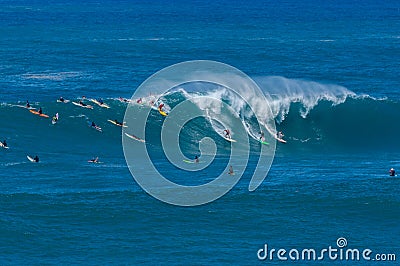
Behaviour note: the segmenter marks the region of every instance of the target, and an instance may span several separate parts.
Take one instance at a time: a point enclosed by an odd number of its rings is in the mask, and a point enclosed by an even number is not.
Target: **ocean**
[[[0,1],[0,140],[6,140],[9,148],[0,150],[0,265],[96,265],[105,264],[128,265],[245,265],[323,262],[344,263],[347,249],[360,249],[360,260],[348,259],[350,264],[368,264],[379,259],[395,265],[400,255],[400,201],[398,176],[389,176],[390,168],[400,171],[400,66],[400,2],[391,0],[287,1],[150,1],[110,0],[70,1],[19,0]],[[146,104],[158,99],[157,88],[143,95],[143,105],[131,104],[134,115],[148,112],[145,131],[138,127],[139,123],[126,114],[127,106],[119,97],[130,99],[140,85],[153,74],[171,65],[194,60],[207,60],[224,63],[238,69],[253,79],[268,99],[260,104],[244,103],[243,99],[260,99],[257,94],[238,95],[219,85],[198,82],[175,87],[161,98],[171,115],[165,118]],[[153,176],[142,154],[127,153],[127,146],[146,150],[153,166],[170,181],[187,186],[205,185],[220,175],[228,180],[227,167],[233,164],[238,182],[222,197],[198,206],[176,206],[161,201],[146,192],[132,176],[133,172],[145,180]],[[195,101],[190,110],[204,115],[181,125],[180,131],[162,130],[181,101],[206,95],[233,108],[229,111],[209,105],[209,101]],[[176,139],[183,157],[190,160],[200,155],[200,164],[171,163],[170,155],[176,151],[164,146],[172,139]],[[229,143],[221,137],[225,124],[243,126],[242,130],[231,128],[236,143]],[[258,143],[259,125],[273,128],[266,138],[270,145]],[[254,191],[249,191],[249,185],[256,170],[263,171],[262,181]],[[51,117],[45,118],[31,114],[24,106],[27,101]],[[93,109],[81,108],[70,103],[80,101],[84,95]],[[303,249],[316,249],[316,259],[306,257],[302,259]],[[281,130],[287,143],[275,142],[274,133]],[[109,123],[108,119],[127,122],[127,129]],[[102,108],[91,101],[100,98],[111,108]],[[329,247],[334,248],[337,256],[320,255]],[[126,138],[125,132],[144,139],[145,143]],[[194,199],[199,195],[177,194],[175,198]],[[29,163],[27,155],[40,157],[40,163]],[[88,126],[93,121],[102,128],[102,133]],[[53,126],[50,118],[59,113],[60,120]],[[67,103],[55,102],[61,96],[71,101]],[[231,79],[235,86],[243,87],[245,83]],[[264,120],[256,121],[255,114],[265,115]],[[216,73],[204,71],[202,75],[215,77]],[[98,165],[87,161],[99,156]],[[171,194],[168,187],[157,192]],[[168,141],[163,144],[163,133]],[[361,253],[368,248],[370,254]]]

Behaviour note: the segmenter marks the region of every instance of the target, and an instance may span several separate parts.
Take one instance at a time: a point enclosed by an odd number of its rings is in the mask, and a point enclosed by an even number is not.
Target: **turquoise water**
[[[399,179],[388,175],[389,168],[400,169],[399,157],[400,79],[398,62],[400,53],[400,4],[396,1],[324,1],[310,1],[256,1],[250,4],[243,1],[190,2],[140,1],[88,1],[83,4],[78,1],[1,1],[0,9],[0,139],[6,139],[11,149],[0,151],[0,261],[1,265],[30,264],[196,264],[247,265],[259,263],[256,252],[266,244],[273,248],[323,248],[336,245],[338,237],[346,237],[349,248],[371,249],[375,253],[398,253],[400,229],[398,223],[400,216]],[[259,149],[255,139],[250,143],[252,156],[245,174],[233,190],[217,201],[202,206],[185,208],[164,204],[145,193],[133,179],[126,165],[121,144],[121,128],[108,123],[107,119],[123,120],[126,106],[117,97],[130,98],[135,89],[151,74],[174,63],[198,59],[216,60],[239,68],[255,80],[263,91],[271,95],[277,130],[285,132],[286,145],[278,144],[274,161],[266,179],[256,191],[248,192],[248,186]],[[204,171],[185,173],[171,165],[160,150],[160,127],[164,118],[152,110],[145,138],[153,160],[159,169],[170,174],[170,179],[182,184],[199,184],[212,180],[227,164],[229,148],[210,123],[200,119],[191,122],[180,137],[183,153],[191,158],[198,154],[198,141],[205,136],[213,137],[218,148],[215,162]],[[102,98],[112,108],[106,109],[95,106],[90,110],[54,101],[60,96],[75,101],[83,95],[89,98]],[[49,115],[59,112],[61,120],[52,126],[50,120],[34,116],[25,109],[14,106],[24,104],[26,99]],[[181,91],[165,97],[166,106],[172,107],[186,96]],[[87,126],[87,121],[95,121],[103,130],[102,134]],[[40,164],[29,163],[25,155],[40,156]],[[234,103],[237,97],[220,97],[224,102]],[[88,164],[88,160],[97,156],[102,164]],[[254,125],[252,118],[242,117],[243,122]],[[206,88],[220,93],[221,88]],[[274,260],[261,263],[284,263]]]

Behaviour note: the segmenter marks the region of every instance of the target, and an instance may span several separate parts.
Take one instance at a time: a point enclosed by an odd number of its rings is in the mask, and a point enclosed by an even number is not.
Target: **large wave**
[[[186,125],[180,136],[181,151],[188,153],[196,153],[198,149],[198,141],[204,137],[215,138],[222,148],[220,152],[224,153],[224,141],[221,137],[224,125],[213,119],[213,113],[220,111],[227,120],[233,115],[240,119],[253,140],[250,148],[257,150],[260,144],[256,141],[259,137],[260,126],[254,114],[254,108],[261,108],[256,112],[262,112],[269,104],[277,124],[277,130],[283,132],[288,143],[278,145],[278,151],[282,152],[328,150],[354,148],[376,149],[374,148],[397,149],[400,143],[399,134],[400,103],[387,99],[378,99],[365,95],[358,95],[343,87],[280,77],[260,77],[255,80],[265,93],[269,102],[250,105],[243,101],[242,97],[233,93],[228,89],[214,84],[208,84],[206,90],[197,83],[172,89],[167,95],[149,95],[142,98],[143,104],[139,108],[147,108],[150,101],[162,101],[168,111],[178,104],[199,94],[217,99],[230,105],[234,113],[222,110],[220,105],[210,104],[205,100],[193,100],[193,105],[204,113],[204,117],[195,119]],[[59,123],[53,126],[50,121],[30,114],[26,109],[16,106],[24,103],[2,103],[0,107],[1,119],[1,131],[0,138],[5,138],[18,149],[25,150],[28,146],[31,150],[48,148],[53,152],[69,152],[73,146],[75,152],[80,153],[90,146],[94,151],[104,149],[117,149],[121,140],[121,129],[106,121],[110,119],[123,120],[126,104],[116,98],[104,99],[112,108],[106,109],[96,106],[93,111],[75,106],[70,103],[42,102],[32,103],[37,107],[42,107],[50,116],[57,112],[61,115]],[[159,146],[161,124],[164,118],[154,109],[150,114],[145,138],[150,148]],[[104,129],[102,134],[88,127],[88,121],[94,121]],[[234,137],[235,130],[231,128]]]

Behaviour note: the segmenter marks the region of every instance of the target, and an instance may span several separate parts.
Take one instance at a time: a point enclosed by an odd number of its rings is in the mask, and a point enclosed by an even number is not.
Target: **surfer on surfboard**
[[[26,102],[26,107],[28,108],[32,107],[31,106],[28,100]]]
[[[224,133],[226,138],[228,139],[232,139],[231,138],[230,130],[228,129],[226,129],[222,132]]]
[[[95,158],[94,158],[88,161],[88,162],[97,163],[98,161],[98,157],[97,157]]]
[[[6,140],[5,140],[2,142],[2,146],[6,148],[8,147]]]
[[[265,141],[264,132],[260,131],[260,139],[258,140],[262,141]]]
[[[39,157],[37,155],[33,158],[34,162],[38,163],[39,161]]]
[[[194,161],[196,162],[194,163],[199,163],[199,158],[196,154]]]
[[[114,121],[116,125],[121,126],[123,126],[123,123],[119,122],[116,118]]]
[[[230,165],[229,169],[228,174],[232,176],[233,174],[234,176],[234,173],[232,165]]]
[[[393,168],[391,168],[389,172],[390,176],[395,176],[395,169]]]
[[[163,108],[164,107],[164,103],[161,103],[158,107],[159,112],[160,111],[163,111],[162,107]]]
[[[56,113],[52,118],[52,123],[54,124],[58,121],[59,117],[58,113]]]

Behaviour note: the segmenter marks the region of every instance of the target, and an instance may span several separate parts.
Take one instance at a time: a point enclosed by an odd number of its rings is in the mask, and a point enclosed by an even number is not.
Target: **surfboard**
[[[183,160],[183,162],[188,163],[192,163],[192,164],[196,162],[188,160]]]
[[[32,157],[28,156],[27,155],[27,159],[31,162],[36,162]]]
[[[89,109],[93,109],[93,106],[89,105],[84,106],[77,102],[72,102],[73,105],[74,103],[74,105]]]
[[[33,114],[38,115],[42,117],[46,118],[50,117],[47,115],[42,113],[41,115],[39,112],[32,110],[28,110]]]
[[[145,140],[144,140],[133,135],[131,135],[127,133],[125,133],[126,136],[134,140],[145,143]]]
[[[276,140],[282,143],[287,143],[287,141],[279,138],[276,138]]]
[[[104,163],[99,161],[95,162],[90,160],[87,161],[90,163],[99,164]]]
[[[229,138],[228,138],[224,136],[222,136],[224,139],[230,142],[238,142],[236,140]]]
[[[168,114],[163,111],[159,109],[158,108],[159,113],[163,116],[167,116]]]
[[[89,101],[90,101],[100,106],[100,107],[107,108],[107,109],[111,107],[104,103],[101,103],[95,99],[89,99]]]
[[[91,127],[100,132],[102,132],[102,128],[98,126],[94,126],[88,125]]]
[[[0,147],[3,147],[5,149],[9,149],[9,147],[8,146],[4,146],[4,145],[1,141],[0,143]]]
[[[71,101],[69,100],[65,100],[64,98],[64,101],[57,100],[58,103],[67,103]]]
[[[267,145],[269,145],[269,143],[261,140],[257,140],[262,144]]]
[[[119,101],[123,103],[129,103],[132,101],[130,99],[122,98],[118,98]]]
[[[124,125],[117,124],[115,121],[108,119],[107,121],[117,126],[123,127],[125,128],[129,127],[125,125],[125,121],[124,123],[123,121]]]
[[[30,110],[34,110],[37,108],[32,107],[28,107],[25,105],[14,105],[12,106],[23,108]]]

